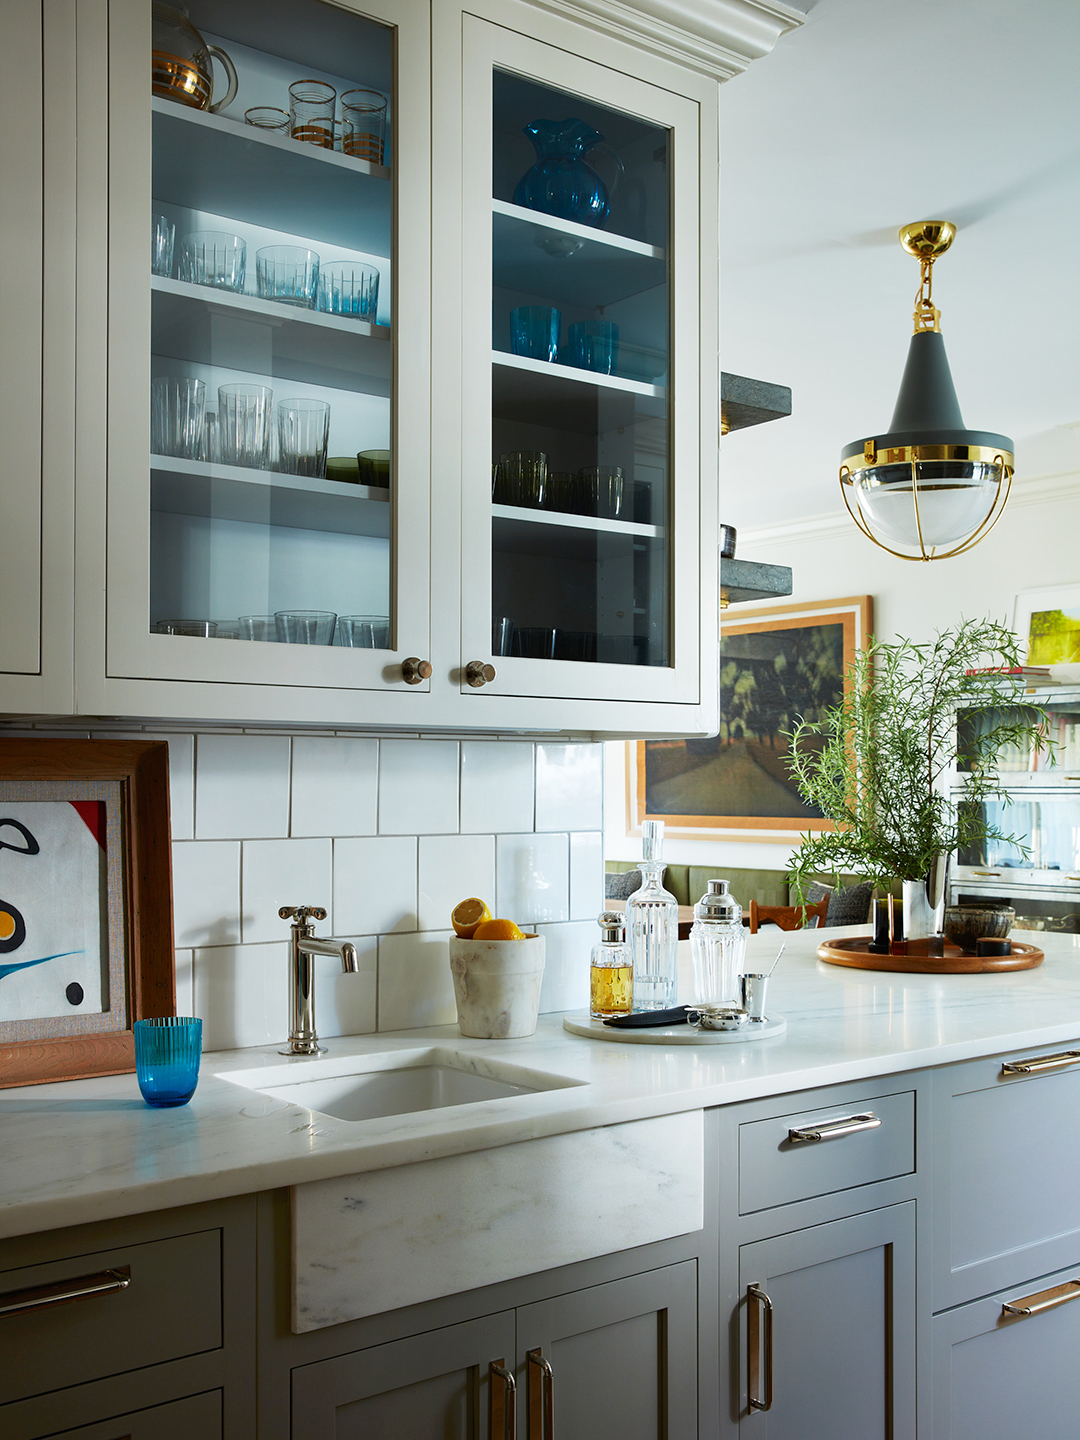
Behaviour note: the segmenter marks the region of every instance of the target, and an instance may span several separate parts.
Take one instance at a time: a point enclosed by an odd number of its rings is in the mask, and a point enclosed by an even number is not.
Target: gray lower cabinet
[[[1073,1440],[1080,1425],[1080,1265],[934,1316],[932,1329],[934,1440],[1013,1440],[1026,1434],[1042,1440]]]
[[[692,1440],[697,1436],[697,1275],[693,1260],[522,1307],[516,1312],[519,1386],[524,1383],[527,1440],[547,1440],[551,1427],[544,1428],[544,1412],[552,1416],[560,1440]]]
[[[746,1244],[740,1250],[741,1319],[740,1440],[912,1440],[915,1434],[915,1203],[908,1202]]]
[[[565,1440],[697,1440],[697,1276],[695,1262],[689,1261],[295,1368],[291,1388],[291,1440],[503,1440],[514,1433],[528,1440],[548,1440],[553,1428]],[[495,1367],[501,1367],[517,1375],[512,1392]]]
[[[488,1440],[495,1419],[495,1440],[508,1433],[512,1398],[492,1366],[513,1369],[515,1337],[513,1311],[507,1311],[293,1369],[291,1390],[292,1440],[448,1440]]]
[[[213,1391],[137,1411],[102,1422],[50,1434],[49,1440],[222,1440],[222,1391]]]

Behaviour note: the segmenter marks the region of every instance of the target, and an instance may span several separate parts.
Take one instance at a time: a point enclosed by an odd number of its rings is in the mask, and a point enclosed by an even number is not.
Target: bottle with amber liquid
[[[597,918],[601,929],[601,939],[592,949],[590,972],[590,1016],[595,1019],[608,1019],[630,1014],[633,1007],[633,954],[626,941],[624,916],[616,912],[604,912]]]

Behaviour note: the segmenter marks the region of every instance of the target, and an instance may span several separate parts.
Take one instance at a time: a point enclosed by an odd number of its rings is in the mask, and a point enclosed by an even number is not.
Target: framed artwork
[[[1044,666],[1080,662],[1080,583],[1020,591],[1016,597],[1013,628],[1023,642],[1027,643],[1026,664]]]
[[[801,832],[832,829],[832,824],[801,799],[784,763],[788,745],[784,733],[800,715],[812,721],[842,697],[846,671],[857,649],[868,646],[872,619],[872,597],[864,596],[753,610],[743,619],[722,619],[720,647],[721,719],[719,735],[708,739],[639,742],[627,745],[628,834],[639,833],[643,819],[665,820],[668,834],[683,838],[745,840],[791,843]]]
[[[175,1014],[175,963],[173,940],[167,744],[159,742],[49,739],[33,740],[0,739],[0,1088],[134,1070],[133,1026],[135,1019]]]

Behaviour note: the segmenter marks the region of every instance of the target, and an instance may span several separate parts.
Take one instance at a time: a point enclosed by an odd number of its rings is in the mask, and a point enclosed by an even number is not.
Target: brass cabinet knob
[[[431,677],[432,667],[429,661],[419,659],[419,657],[408,657],[402,663],[402,675],[405,683],[412,685],[418,684]]]
[[[465,677],[468,684],[474,688],[479,688],[492,681],[496,678],[496,671],[494,665],[477,660],[468,663],[465,670]]]

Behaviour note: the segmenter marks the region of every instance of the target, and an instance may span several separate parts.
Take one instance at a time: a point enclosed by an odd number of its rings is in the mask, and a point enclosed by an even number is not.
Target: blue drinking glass
[[[604,374],[613,374],[617,370],[619,330],[618,325],[611,322],[595,320],[572,323],[568,328],[569,365]]]
[[[197,1086],[201,1054],[202,1020],[194,1017],[166,1017],[136,1021],[133,1028],[137,1080],[143,1097],[147,1104],[154,1107],[173,1107],[185,1104],[190,1100]]]
[[[514,308],[511,312],[511,350],[514,355],[552,363],[557,359],[561,322],[561,313],[556,307],[539,305],[525,305]]]

